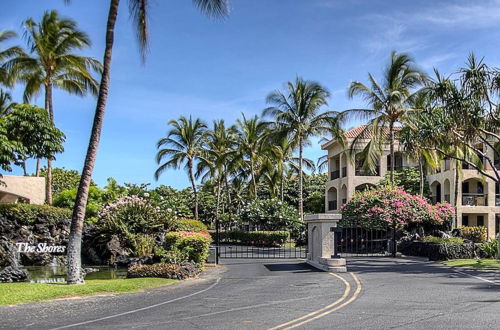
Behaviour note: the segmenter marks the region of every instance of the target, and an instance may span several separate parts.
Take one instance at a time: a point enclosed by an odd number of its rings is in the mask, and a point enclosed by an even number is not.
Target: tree
[[[269,149],[265,150],[268,145],[264,142],[266,137],[268,124],[260,120],[258,115],[248,119],[242,114],[242,118],[237,120],[237,139],[238,153],[237,153],[239,172],[240,170],[239,176],[245,178],[250,178],[250,182],[248,186],[248,195],[254,199],[257,198],[258,172],[259,172],[263,163],[263,156]]]
[[[70,170],[63,167],[61,168],[52,168],[52,189],[54,197],[63,191],[68,190],[77,190],[80,179],[81,174],[76,170]],[[47,168],[42,168],[40,172],[40,176],[46,177],[47,173]],[[96,184],[92,181],[90,186],[96,186]]]
[[[388,140],[390,147],[390,183],[394,184],[395,153],[394,149],[395,141],[395,132],[394,128],[396,123],[405,123],[409,117],[416,111],[410,107],[412,101],[419,91],[415,89],[425,82],[426,78],[425,74],[415,67],[413,59],[408,54],[399,54],[393,51],[391,55],[390,62],[384,73],[381,85],[370,72],[368,76],[371,88],[358,81],[352,82],[349,88],[349,97],[352,98],[357,95],[362,96],[370,105],[371,109],[352,109],[345,111],[346,115],[357,115],[369,120],[365,130],[371,133],[371,140],[363,150],[364,167],[373,173],[380,157],[383,144]],[[351,147],[351,151],[353,155],[355,150],[364,134],[360,134],[354,140]]]
[[[1,89],[0,90],[0,118],[1,118],[8,114],[15,104],[12,101],[11,95],[7,92]]]
[[[17,46],[13,46],[3,50],[0,47],[0,85],[12,86],[13,82],[12,77],[9,73],[4,63],[12,58],[20,55],[24,53],[21,48]],[[16,37],[16,33],[12,31],[0,31],[0,44],[12,38]]]
[[[315,82],[311,81],[306,81],[298,76],[294,82],[288,82],[286,88],[286,92],[276,91],[268,95],[267,102],[270,106],[264,110],[264,116],[272,116],[276,124],[276,135],[295,142],[291,144],[297,146],[299,153],[299,214],[301,219],[303,219],[304,208],[303,207],[303,170],[304,163],[303,152],[304,148],[310,144],[310,138],[319,134],[337,132],[334,136],[340,136],[341,129],[339,119],[336,112],[332,111],[320,112],[321,108],[327,104],[327,100],[330,95],[326,88]]]
[[[188,174],[192,187],[195,200],[195,219],[198,220],[198,199],[195,174],[195,167],[197,162],[201,156],[207,125],[197,118],[194,122],[191,117],[188,119],[181,115],[178,121],[172,119],[168,124],[173,127],[168,131],[167,136],[159,140],[157,144],[158,152],[156,156],[156,160],[159,166],[154,175],[157,181],[161,174],[166,170],[170,168],[178,169],[183,165]]]
[[[69,242],[68,247],[68,267],[67,280],[68,284],[82,283],[83,281],[81,270],[81,235],[83,227],[83,221],[85,217],[85,209],[90,183],[98,149],[110,83],[110,75],[112,52],[114,40],[114,31],[120,0],[110,0],[110,6],[107,21],[103,67],[96,108],[89,144],[85,160],[72,218],[72,222]],[[148,1],[144,0],[129,0],[129,9],[135,25],[141,53],[144,59],[146,54],[148,42]],[[223,17],[227,15],[229,10],[228,0],[193,0],[194,4],[203,12],[214,17]]]
[[[0,120],[0,168],[4,171],[12,171],[11,165],[16,159],[16,154],[24,151],[24,147],[21,143],[17,141],[13,141],[8,138],[8,131],[5,125],[4,120]],[[4,182],[0,180],[0,184],[0,186]],[[2,175],[0,173],[0,178],[1,179]]]
[[[19,104],[13,107],[12,111],[2,119],[7,131],[7,137],[12,141],[16,141],[22,144],[24,148],[16,153],[16,164],[22,166],[25,176],[27,176],[26,160],[30,158],[44,158],[52,160],[55,159],[55,154],[60,153],[64,151],[63,144],[65,139],[65,135],[53,125],[45,110],[37,107],[25,104]]]
[[[23,99],[25,103],[30,103],[33,97],[39,94],[43,87],[45,95],[45,107],[50,119],[54,124],[53,97],[53,88],[57,88],[72,94],[83,96],[88,93],[97,94],[98,83],[92,76],[92,72],[101,72],[102,68],[98,61],[90,57],[76,55],[73,51],[83,49],[92,45],[88,36],[82,31],[78,29],[76,22],[70,19],[60,17],[57,11],[45,12],[39,24],[31,18],[27,19],[23,24],[26,31],[25,35],[29,54],[22,53],[6,62],[5,66],[9,71],[9,75],[25,84]],[[47,166],[48,170],[46,180],[46,195],[47,203],[51,205],[52,199],[51,180],[52,159],[48,159]]]

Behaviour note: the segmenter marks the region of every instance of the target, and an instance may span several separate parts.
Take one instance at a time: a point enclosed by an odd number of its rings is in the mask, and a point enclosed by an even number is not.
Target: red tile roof
[[[355,128],[351,129],[344,133],[345,137],[348,138],[355,138],[359,136],[359,138],[364,139],[371,139],[372,137],[371,130],[367,129],[366,130],[367,125],[362,125]],[[386,136],[387,138],[389,135],[389,129],[388,127],[384,127],[383,132]],[[401,130],[403,126],[394,126],[394,131],[397,132]]]

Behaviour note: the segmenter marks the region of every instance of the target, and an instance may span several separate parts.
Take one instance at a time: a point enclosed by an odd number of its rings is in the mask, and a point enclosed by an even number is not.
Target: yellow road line
[[[291,329],[295,328],[310,322],[317,319],[321,318],[342,308],[353,302],[359,296],[362,287],[360,282],[358,278],[352,273],[351,274],[357,286],[356,290],[351,298],[347,301],[343,303],[343,304],[324,312],[324,313],[317,315],[294,325],[286,328],[284,328],[284,330]]]
[[[298,318],[279,325],[269,329],[267,330],[275,330],[280,329],[287,326],[291,324],[313,316],[331,308],[337,305],[346,299],[350,293],[351,287],[350,283],[342,277],[340,275],[333,273],[329,273],[329,274],[338,278],[343,281],[344,285],[345,283],[345,288],[343,296],[332,303],[316,311],[307,314],[303,316]]]

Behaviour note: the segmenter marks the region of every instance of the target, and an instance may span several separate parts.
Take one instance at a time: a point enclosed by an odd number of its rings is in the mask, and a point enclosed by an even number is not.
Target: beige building
[[[21,202],[33,204],[44,204],[45,200],[45,177],[10,176],[4,175],[0,180],[4,182],[4,184],[0,184],[0,203],[12,203]]]
[[[329,179],[326,184],[326,213],[340,213],[341,206],[353,196],[354,192],[375,184],[383,178],[390,167],[390,160],[389,145],[385,145],[376,173],[367,173],[363,170],[361,165],[363,161],[359,153],[370,140],[371,136],[364,125],[350,130],[345,133],[347,146],[343,148],[339,140],[332,140],[322,145],[322,149],[327,150],[328,154],[328,171]],[[489,237],[494,238],[499,231],[500,207],[500,186],[492,180],[481,175],[474,169],[470,169],[465,165],[458,164],[463,167],[458,186],[458,226],[483,226],[487,228]],[[455,186],[455,168],[457,162],[453,160],[444,160],[441,165],[441,169],[426,177],[430,187],[433,203],[440,202],[449,202],[454,206]],[[416,162],[406,156],[403,149],[396,140],[395,151],[395,169],[417,166]],[[358,136],[358,141],[354,153],[354,160],[349,152],[353,141]],[[493,158],[494,152],[485,146],[483,150]],[[485,169],[493,172],[490,166],[485,162]]]

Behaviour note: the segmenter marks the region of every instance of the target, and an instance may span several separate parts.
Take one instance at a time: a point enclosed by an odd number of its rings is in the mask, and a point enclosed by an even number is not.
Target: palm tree
[[[235,142],[236,136],[236,128],[233,126],[226,128],[224,120],[217,120],[213,122],[213,129],[208,131],[207,132],[205,145],[199,157],[197,176],[203,176],[203,181],[210,179],[214,179],[216,182],[216,220],[219,220],[222,187],[225,181],[227,183],[228,172],[227,174],[228,165],[232,163],[237,151],[236,150]]]
[[[381,150],[380,146],[388,140],[390,147],[390,183],[394,184],[395,153],[394,149],[395,139],[395,132],[394,128],[396,123],[404,123],[415,111],[410,107],[412,99],[419,93],[414,89],[424,83],[426,79],[425,74],[415,67],[413,59],[408,54],[399,54],[393,50],[391,54],[390,62],[384,73],[381,85],[369,72],[368,76],[371,87],[357,81],[351,83],[348,93],[350,98],[360,94],[370,105],[371,109],[351,109],[344,112],[348,115],[353,114],[366,118],[369,122],[365,129],[371,133],[372,138],[364,150],[364,165],[373,173],[380,157]],[[366,134],[360,134],[353,142],[351,149],[352,152],[359,141],[359,139]]]
[[[12,102],[12,98],[10,94],[4,90],[0,89],[0,118],[8,114],[15,104],[15,103]]]
[[[339,119],[336,112],[332,111],[320,112],[321,108],[327,104],[327,100],[330,94],[326,88],[315,82],[311,81],[306,81],[298,76],[294,82],[288,82],[286,88],[286,92],[276,91],[268,95],[267,103],[272,105],[263,111],[264,116],[272,116],[276,124],[276,135],[287,139],[293,141],[292,145],[296,145],[299,152],[299,210],[300,218],[303,219],[303,171],[304,161],[303,152],[304,148],[310,144],[310,138],[324,133],[328,133],[332,131],[332,127],[337,127],[340,132]]]
[[[92,71],[101,72],[102,68],[98,61],[90,57],[80,56],[72,53],[76,50],[80,50],[92,46],[89,37],[82,31],[78,29],[76,22],[70,19],[60,17],[57,11],[44,12],[41,22],[37,23],[31,18],[27,19],[23,24],[26,30],[25,36],[30,54],[20,54],[6,63],[5,67],[9,69],[9,73],[18,80],[25,83],[25,88],[23,98],[25,103],[29,103],[34,96],[38,95],[43,88],[45,96],[45,107],[50,119],[54,124],[53,97],[53,88],[57,88],[72,94],[83,96],[89,93],[97,95],[98,83],[92,76]],[[52,204],[52,170],[52,160],[48,158],[46,182],[46,200],[48,204]]]
[[[154,175],[157,181],[161,174],[166,170],[170,168],[179,169],[184,163],[184,167],[188,173],[195,199],[195,219],[198,219],[198,198],[195,175],[195,167],[197,162],[201,155],[207,126],[197,118],[194,122],[190,116],[188,120],[185,116],[181,116],[178,121],[172,119],[168,124],[173,127],[168,131],[167,136],[159,140],[157,144],[158,152],[156,156],[156,160],[159,166]]]
[[[73,211],[70,238],[68,244],[68,263],[67,282],[70,284],[83,283],[81,271],[81,239],[87,199],[93,170],[99,145],[107,99],[110,85],[110,74],[112,54],[114,39],[114,30],[119,8],[120,0],[110,0],[110,6],[107,19],[103,69],[91,134],[83,169],[80,183],[77,194]],[[147,0],[129,0],[129,9],[134,21],[140,48],[140,52],[144,60],[147,51],[148,39],[148,19],[149,9]],[[228,0],[193,0],[194,4],[203,12],[213,17],[225,17],[229,11],[229,7]]]
[[[248,193],[254,200],[257,196],[258,175],[263,163],[263,156],[266,151],[264,150],[268,145],[264,143],[266,137],[268,124],[260,120],[258,116],[247,119],[243,113],[242,118],[237,120],[237,134],[238,156],[240,171],[240,176],[246,177],[250,178]]]
[[[18,46],[14,46],[8,48],[4,50],[0,49],[0,85],[3,85],[11,87],[14,82],[11,75],[9,75],[8,71],[5,66],[5,62],[6,62],[12,58],[20,55],[24,53],[22,49]],[[15,37],[16,37],[16,33],[12,31],[0,31],[0,43],[4,42]]]

